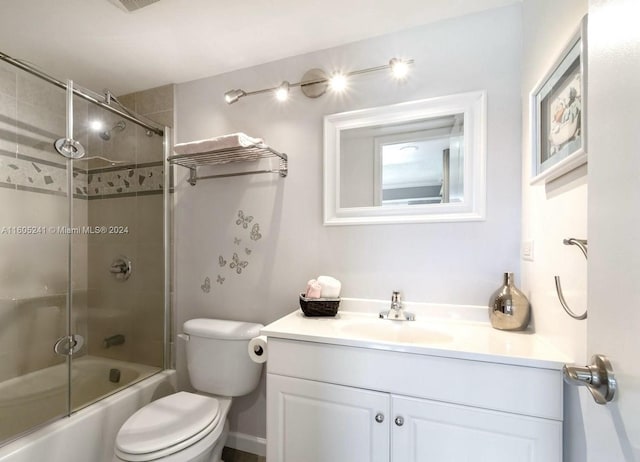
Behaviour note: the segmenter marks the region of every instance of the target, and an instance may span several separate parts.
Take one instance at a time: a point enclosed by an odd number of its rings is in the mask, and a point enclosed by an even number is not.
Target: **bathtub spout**
[[[112,336],[108,337],[103,340],[103,347],[105,348],[109,348],[116,345],[121,345],[125,343],[125,336],[121,334],[117,334]]]

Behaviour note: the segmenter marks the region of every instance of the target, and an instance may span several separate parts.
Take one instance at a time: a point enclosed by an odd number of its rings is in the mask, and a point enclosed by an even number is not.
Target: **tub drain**
[[[113,383],[119,383],[120,381],[121,376],[121,372],[119,369],[113,368],[111,368],[109,374],[109,381]]]

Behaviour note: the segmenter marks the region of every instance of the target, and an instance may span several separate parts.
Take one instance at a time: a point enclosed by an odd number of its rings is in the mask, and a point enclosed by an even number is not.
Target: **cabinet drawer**
[[[279,339],[272,336],[269,340],[269,357],[267,368],[269,373],[392,393],[562,421],[563,416],[563,381],[561,371],[555,370],[414,354],[392,351]]]

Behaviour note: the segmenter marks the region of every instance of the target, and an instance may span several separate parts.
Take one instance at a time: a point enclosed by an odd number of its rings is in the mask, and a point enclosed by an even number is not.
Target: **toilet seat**
[[[118,433],[116,438],[115,453],[120,459],[133,462],[149,461],[169,456],[197,443],[218,428],[223,426],[226,412],[221,412],[221,407],[218,399],[186,392],[180,392],[157,400],[139,410],[127,420]]]

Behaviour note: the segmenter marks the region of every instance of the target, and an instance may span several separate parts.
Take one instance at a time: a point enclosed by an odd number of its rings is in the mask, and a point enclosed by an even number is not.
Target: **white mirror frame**
[[[426,99],[385,106],[328,115],[324,119],[324,226],[342,225],[477,221],[485,220],[486,196],[486,91],[478,91],[467,93]],[[464,200],[460,203],[359,207],[340,208],[340,144],[341,132],[345,130],[385,124],[393,124],[451,115],[464,113]]]

